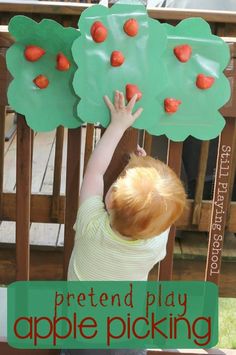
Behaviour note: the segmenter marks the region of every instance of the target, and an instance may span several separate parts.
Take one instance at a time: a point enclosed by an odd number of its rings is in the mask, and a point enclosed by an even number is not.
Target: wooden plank
[[[67,152],[67,145],[68,131],[69,130],[65,129],[64,134],[63,155],[62,160],[61,182],[61,186],[60,191],[61,194],[65,194],[66,186],[66,170]]]
[[[63,247],[64,245],[64,224],[61,224],[60,226],[58,238],[57,245],[59,247]]]
[[[31,130],[27,125],[23,116],[18,115],[17,130],[17,169],[16,192],[16,266],[16,280],[29,280],[29,265],[30,261],[29,238],[30,216],[30,205],[31,183]]]
[[[207,255],[208,243],[208,234],[201,232],[202,233],[190,231],[189,232],[185,232],[184,237],[180,241],[181,248],[182,252],[181,257],[183,258],[187,258],[191,257],[194,258],[196,257],[205,259]],[[233,233],[228,232],[225,237],[224,246],[222,253],[223,260],[227,261],[232,260],[236,261],[236,238]]]
[[[40,193],[45,194],[52,195],[53,187],[53,183],[54,165],[55,147],[55,140],[52,145],[51,152],[50,150],[49,157],[48,162],[47,162],[45,174],[43,178],[42,185]]]
[[[51,196],[47,195],[35,194],[31,194],[31,222],[52,223],[64,223],[64,215],[65,197],[61,196],[59,200],[59,212],[57,220],[52,220],[51,215]],[[11,193],[3,193],[3,212],[2,219],[7,220],[14,221],[16,217],[15,209],[16,197],[14,193]],[[202,204],[201,217],[198,229],[198,231],[209,231],[209,226],[211,214],[211,201],[204,201]],[[191,222],[193,205],[193,201],[189,199],[188,207],[180,218],[176,223],[176,226],[181,230],[192,230],[191,226]],[[227,231],[232,232],[236,232],[236,202],[231,202],[231,211],[229,223],[227,227]]]
[[[65,197],[61,195],[59,205],[60,205],[59,210],[58,220],[52,222],[51,215],[51,211],[52,197],[48,195],[32,194],[31,197],[31,222],[52,223],[64,223],[64,215]],[[8,220],[12,221],[16,220],[16,213],[15,209],[16,203],[16,195],[13,193],[3,193],[3,220]]]
[[[195,195],[194,202],[193,211],[192,224],[198,224],[200,219],[201,204],[202,202],[205,180],[207,165],[209,149],[210,142],[208,141],[202,141],[201,145],[199,161],[198,170],[198,174],[197,178]]]
[[[2,44],[1,46],[1,39],[0,41],[0,66],[1,70],[0,75],[0,87],[1,99],[0,101],[1,105],[5,107],[7,104],[7,94],[6,96],[8,81],[7,83],[9,75],[7,71],[5,58],[6,48],[3,48]]]
[[[230,62],[228,66],[225,70],[224,73],[227,78],[228,78],[231,88],[231,95],[229,101],[220,109],[220,113],[225,117],[236,117],[236,102],[235,104],[236,86],[235,73],[236,65],[236,58],[231,58]],[[234,47],[233,51],[235,52],[236,48],[236,44],[235,43],[231,45],[231,50],[232,52],[232,47]]]
[[[206,266],[205,277],[206,280],[218,284],[219,282],[221,263],[221,259],[227,215],[226,210],[228,203],[229,193],[230,173],[232,169],[232,150],[234,146],[234,142],[236,129],[236,123],[234,118],[228,118],[227,123],[220,136],[218,150],[216,172],[214,191],[213,198],[213,202],[210,226],[207,262]]]
[[[186,281],[195,281],[199,280],[202,281],[204,280],[205,264],[205,260],[201,259],[186,259],[174,258],[173,276],[173,280]],[[236,292],[235,283],[231,281],[235,279],[235,261],[233,262],[227,261],[223,261],[222,263],[220,283],[219,284],[219,297],[236,297]]]
[[[0,243],[7,243],[11,244],[16,242],[16,224],[15,222],[3,221],[0,225]]]
[[[181,256],[183,258],[187,258],[191,257],[194,259],[196,256],[202,258],[206,259],[207,253],[208,238],[206,233],[200,232],[202,233],[189,231],[185,233],[184,237],[180,241],[182,253]]]
[[[49,223],[31,223],[30,230],[30,240],[29,238],[30,245],[45,246],[56,246],[59,234],[60,226],[59,224]],[[5,244],[12,244],[16,242],[15,231],[16,230],[15,226],[15,222],[3,221],[0,225],[0,243]]]
[[[55,159],[55,141],[54,139],[49,156],[48,163],[47,161],[46,171],[43,179],[41,191],[39,192],[43,193],[52,194],[53,188],[54,165]],[[61,177],[61,179],[60,190],[61,194],[65,193],[65,186],[66,164],[66,160],[67,140],[67,130],[64,130],[63,146],[62,153]]]
[[[151,155],[152,149],[152,135],[151,135],[147,132],[145,130],[144,137],[144,148],[147,154],[147,155]]]
[[[154,8],[150,9],[151,8],[147,9],[148,15],[153,18],[155,18],[159,20],[182,20],[186,18],[193,17],[200,17],[207,21],[208,22],[231,23],[235,23],[236,21],[236,14],[234,11],[230,12],[230,11],[197,10],[192,9],[190,10],[186,9],[164,8]]]
[[[33,349],[29,350],[25,349],[17,349],[10,347],[7,343],[1,342],[0,343],[0,353],[6,355],[19,355],[17,354],[24,355],[58,355],[60,354],[60,350],[46,349],[45,350],[39,349]]]
[[[84,165],[85,148],[86,142],[86,126],[81,126],[81,150],[80,157],[81,155],[80,168],[80,186],[81,184],[83,179]]]
[[[114,153],[110,164],[105,174],[104,179],[104,196],[112,184],[117,178],[124,168],[127,165],[128,161],[129,154],[135,150],[137,145],[138,139],[138,130],[137,130],[133,128],[128,128],[125,132],[118,145]]]
[[[81,138],[81,128],[76,129],[69,129],[68,132],[67,164],[66,179],[66,197],[65,220],[65,228],[64,251],[64,264],[63,268],[64,272],[64,279],[68,278],[67,277],[67,271],[71,254],[73,248],[74,242],[74,237],[75,233],[73,229],[73,226],[75,222],[78,208],[79,191],[80,181],[80,160]]]
[[[61,126],[57,128],[56,133],[55,154],[54,165],[53,186],[52,208],[52,218],[56,217],[58,213],[59,200],[61,181],[62,162],[63,154],[63,149],[64,131],[64,127]]]
[[[174,255],[180,255],[182,254],[180,242],[176,237],[174,245]]]
[[[167,246],[167,254],[164,260],[161,261],[159,265],[159,280],[171,280],[172,278],[173,260],[173,256],[175,240],[176,227],[172,226],[169,234]],[[177,142],[179,143],[175,142],[169,140],[168,148],[168,152],[167,163],[175,172],[178,176],[180,176],[181,168],[183,143]]]
[[[6,111],[5,129],[5,134],[8,129],[8,126],[10,130],[11,129],[14,123],[15,115],[15,113],[9,113],[7,109]],[[14,139],[16,135],[16,129],[15,131],[11,137],[8,141],[5,141],[4,148],[4,155],[6,156],[7,153],[12,143],[16,144],[16,141]]]
[[[41,250],[33,246],[31,249],[30,280],[62,280],[63,276],[63,248],[53,248],[46,250]],[[177,258],[174,259],[173,280],[185,281],[202,280],[204,279],[205,260],[199,260],[181,259]],[[0,283],[4,284],[8,284],[15,281],[15,250],[13,247],[9,248],[1,246],[0,251]],[[223,262],[222,265],[219,293],[221,297],[236,297],[236,290],[235,285],[232,281],[235,277],[235,262]],[[153,279],[151,274],[151,280],[156,281],[156,275]]]
[[[4,183],[3,188],[4,186],[4,191],[13,191],[15,190],[16,182],[16,136],[15,136],[12,141],[11,145],[9,146],[7,151],[5,155],[4,164]]]
[[[91,6],[90,4],[80,3],[66,2],[39,1],[41,2],[33,1],[27,1],[27,3],[22,0],[22,2],[13,3],[9,1],[8,3],[0,3],[0,13],[15,13],[13,14],[22,13],[41,14],[64,15],[73,15],[78,16],[87,8]],[[236,23],[236,12],[222,11],[195,10],[164,8],[149,8],[148,11],[149,16],[157,19],[164,20],[181,20],[190,17],[201,17],[209,22],[232,23]]]
[[[83,175],[84,175],[87,165],[89,159],[93,150],[94,144],[94,125],[92,124],[87,124],[86,129],[86,136],[85,147],[84,158]]]
[[[45,132],[37,133],[34,139],[33,165],[32,170],[32,192],[40,192],[43,184],[43,178],[44,178],[47,165],[52,148],[54,140],[55,140],[55,131],[50,131],[52,132]]]
[[[91,5],[83,3],[72,3],[74,2],[69,3],[61,2],[43,1],[37,2],[39,1],[27,1],[27,3],[23,1],[21,2],[13,3],[9,1],[8,3],[0,3],[0,12],[13,13],[17,14],[18,13],[42,14],[63,15],[74,15],[78,17],[81,13]]]
[[[32,223],[30,229],[30,245],[45,246],[56,246],[59,232],[59,229],[60,225],[58,224],[46,223],[48,224],[42,223]]]

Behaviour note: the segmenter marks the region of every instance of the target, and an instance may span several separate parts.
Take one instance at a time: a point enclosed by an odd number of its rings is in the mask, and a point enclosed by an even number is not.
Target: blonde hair
[[[184,188],[180,180],[174,172],[164,163],[149,156],[143,157],[138,157],[133,153],[128,164],[117,180],[112,186],[110,199],[111,211],[109,209],[112,228],[119,232],[120,234],[137,239],[142,239],[152,237],[160,234],[164,231],[179,218],[182,213],[186,203],[186,196]]]

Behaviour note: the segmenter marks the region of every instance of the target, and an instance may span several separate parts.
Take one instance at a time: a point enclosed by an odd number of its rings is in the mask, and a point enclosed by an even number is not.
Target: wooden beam
[[[31,222],[46,223],[55,223],[64,224],[64,216],[65,196],[60,196],[59,198],[58,215],[56,219],[52,219],[51,215],[52,195],[31,194]],[[201,207],[199,226],[194,229],[191,225],[192,214],[193,208],[193,200],[188,200],[188,208],[184,212],[180,219],[176,223],[177,228],[181,230],[185,230],[208,231],[209,227],[211,212],[211,201],[203,201]],[[0,216],[0,220],[11,221],[16,221],[16,216],[15,209],[16,197],[15,193],[2,193],[2,213]],[[236,202],[231,202],[230,209],[230,218],[227,225],[227,231],[234,232],[236,233]]]
[[[63,154],[64,134],[64,127],[61,126],[57,128],[56,133],[55,151],[54,166],[53,184],[52,205],[52,209],[51,213],[52,215],[52,219],[57,219],[59,208],[60,189],[61,185],[61,181],[62,161]]]
[[[56,349],[57,350],[49,349],[29,349],[31,350],[23,349],[16,349],[11,347],[6,343],[0,342],[0,353],[6,355],[47,355],[58,355],[60,354],[60,350]]]
[[[135,151],[137,146],[138,138],[138,130],[133,128],[128,128],[125,132],[118,145],[114,153],[110,164],[105,174],[104,179],[104,196],[110,187],[117,178],[127,164],[129,159],[129,155],[130,153]]]
[[[29,265],[30,261],[29,244],[30,216],[31,179],[31,129],[27,125],[24,116],[18,115],[17,126],[17,161],[16,192],[16,266],[17,264],[16,273],[16,281],[24,281],[29,279]]]
[[[215,183],[211,217],[209,235],[209,240],[205,279],[218,284],[220,276],[221,258],[224,240],[225,229],[227,218],[227,210],[229,195],[229,185],[233,167],[232,162],[234,143],[236,128],[236,123],[235,118],[228,118],[225,127],[222,132],[219,139],[217,159]]]
[[[15,14],[20,13],[31,13],[59,15],[80,15],[84,10],[94,5],[90,4],[67,2],[37,1],[29,1],[28,0],[26,4],[23,0],[21,2],[13,3],[12,2],[0,3],[0,12],[13,13]],[[162,20],[180,20],[191,17],[200,17],[204,19],[209,22],[230,23],[236,23],[236,13],[233,11],[223,11],[183,9],[163,8],[150,8],[147,10],[150,17]]]
[[[53,280],[55,281],[63,279],[63,248],[47,247],[39,247],[31,246],[30,273],[30,280]],[[200,280],[204,281],[204,273],[206,260],[205,258],[199,259],[184,259],[178,256],[174,257],[173,280],[187,281]],[[8,247],[1,245],[0,250],[0,284],[9,284],[15,281],[15,270],[16,266],[15,259],[15,249],[12,245]],[[236,289],[233,281],[235,278],[235,262],[227,261],[223,261],[222,265],[219,292],[221,297],[236,297]],[[149,280],[154,281],[156,280],[156,270],[153,270],[150,274]]]
[[[210,141],[202,141],[201,146],[199,161],[198,168],[198,173],[196,187],[194,202],[193,211],[192,224],[198,225],[200,218],[200,214],[204,188],[207,165],[209,149]]]
[[[84,175],[87,165],[88,162],[90,157],[93,150],[94,131],[94,125],[88,123],[86,127],[86,136],[85,145],[84,160],[83,171],[83,175]]]
[[[77,213],[78,207],[79,194],[80,180],[80,166],[81,144],[81,127],[74,129],[69,129],[68,132],[67,160],[66,179],[66,193],[65,216],[65,222],[64,245],[64,279],[68,278],[67,277],[67,271],[72,250],[73,249],[75,232],[73,229],[73,226],[76,220]]]

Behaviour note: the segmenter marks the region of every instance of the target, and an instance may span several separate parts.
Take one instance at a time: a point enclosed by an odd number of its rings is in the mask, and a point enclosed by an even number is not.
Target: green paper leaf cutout
[[[230,98],[230,84],[223,72],[229,61],[230,57],[229,49],[226,43],[220,38],[212,34],[209,25],[203,20],[199,18],[190,18],[180,22],[176,27],[166,24],[162,25],[166,28],[168,35],[168,41],[167,50],[164,57],[170,79],[168,87],[158,96],[158,100],[163,103],[166,98],[174,98],[182,101],[178,111],[173,114],[166,113],[163,106],[162,114],[149,131],[151,134],[166,134],[169,139],[176,141],[181,141],[185,139],[190,135],[199,139],[204,140],[212,139],[219,135],[225,124],[225,120],[218,111]],[[177,45],[189,44],[192,48],[192,57],[185,63],[180,62],[174,55],[173,50]],[[195,84],[197,75],[201,73],[207,76],[214,77],[215,81],[211,88],[205,90],[199,89]]]
[[[116,4],[109,9],[100,5],[96,5],[84,11],[80,17],[79,24],[81,35],[74,43],[72,47],[72,53],[78,67],[74,78],[73,85],[76,93],[81,99],[78,105],[77,111],[78,115],[83,121],[92,123],[99,122],[105,127],[109,124],[110,119],[109,112],[103,100],[103,95],[108,95],[112,101],[115,90],[121,91],[125,93],[125,88],[127,84],[132,84],[137,85],[142,94],[142,99],[136,103],[135,109],[141,106],[144,110],[140,118],[135,123],[133,127],[151,129],[154,123],[153,120],[157,117],[161,115],[162,107],[156,98],[167,84],[167,75],[165,71],[164,61],[161,58],[165,50],[167,40],[165,28],[159,22],[148,17],[145,7],[141,5],[134,5]],[[97,21],[101,21],[108,31],[108,35],[105,41],[97,44],[93,39],[90,32],[92,24]],[[123,29],[124,23],[131,18],[137,19],[139,26],[139,30],[137,35],[133,37],[127,35]],[[124,62],[120,67],[115,67],[110,64],[110,56],[113,51],[121,51],[125,58]]]
[[[72,82],[76,67],[71,52],[71,47],[74,40],[80,35],[78,30],[71,28],[64,28],[55,21],[46,19],[38,23],[24,16],[15,16],[10,22],[9,27],[9,31],[17,42],[11,46],[7,52],[7,66],[14,79],[11,83],[8,90],[8,97],[9,103],[15,111],[25,115],[27,123],[30,127],[36,131],[50,131],[60,125],[70,128],[74,128],[80,126],[81,122],[76,113],[76,106],[79,99],[75,94],[72,86]],[[38,60],[32,63],[26,59],[24,53],[25,47],[29,45],[34,45],[42,48],[47,52]],[[70,62],[70,68],[66,71],[61,71],[56,69],[56,59],[58,53],[63,53]],[[47,88],[41,89],[36,86],[33,81],[37,76],[43,74],[49,79],[49,84]]]

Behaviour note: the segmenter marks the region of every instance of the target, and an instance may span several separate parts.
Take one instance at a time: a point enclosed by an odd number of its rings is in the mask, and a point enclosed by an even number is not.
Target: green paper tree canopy
[[[78,68],[73,83],[75,91],[81,99],[78,106],[78,115],[83,121],[90,122],[95,122],[99,121],[103,126],[107,126],[110,120],[109,112],[103,101],[103,96],[108,95],[112,101],[115,89],[124,92],[127,84],[137,85],[142,94],[142,100],[135,105],[137,109],[140,105],[145,109],[141,118],[136,121],[134,127],[139,128],[143,128],[145,123],[146,130],[152,127],[149,125],[152,124],[151,117],[159,117],[163,108],[157,100],[157,96],[166,84],[167,75],[162,57],[166,48],[166,43],[167,39],[164,27],[157,21],[153,20],[148,17],[144,6],[136,5],[128,5],[118,4],[109,9],[102,6],[93,6],[82,13],[79,22],[79,26],[82,36],[75,41],[72,48],[72,52]],[[96,43],[93,39],[90,32],[92,25],[97,21],[101,21],[108,31],[107,39],[101,43]],[[133,17],[138,22],[139,28],[138,34],[134,37],[129,36],[124,32],[123,27],[126,21]],[[113,51],[120,51],[123,55],[125,59],[123,64],[119,67],[115,67],[110,64],[111,55]]]
[[[60,125],[71,128],[80,126],[82,122],[99,123],[106,128],[110,121],[109,111],[103,100],[103,95],[108,95],[112,101],[115,90],[126,92],[127,84],[135,86],[142,96],[135,105],[135,109],[142,106],[145,110],[133,126],[155,135],[164,135],[175,141],[182,141],[190,135],[203,140],[215,138],[223,129],[225,121],[218,110],[227,102],[230,96],[230,85],[223,72],[229,60],[229,48],[220,37],[212,35],[209,25],[201,18],[192,18],[181,21],[176,27],[161,23],[148,17],[145,7],[136,3],[128,4],[121,1],[109,9],[100,5],[93,6],[84,11],[80,17],[78,30],[71,28],[65,28],[51,20],[43,20],[40,24],[24,16],[16,16],[10,21],[9,30],[16,39],[16,43],[7,51],[7,65],[14,79],[10,85],[8,92],[9,103],[16,111],[25,115],[29,126],[38,131],[48,131]],[[35,45],[44,49],[46,53],[36,61],[31,62],[25,58],[24,51],[28,45]],[[57,54],[62,53],[69,60],[70,66],[68,70],[56,70]],[[50,82],[46,88],[40,89],[33,80],[42,73]],[[188,47],[188,58],[183,60],[175,52],[180,47]],[[199,75],[204,77],[202,88],[198,84]],[[204,80],[212,83],[206,87]],[[127,30],[127,20],[130,25]]]
[[[182,141],[190,135],[202,140],[206,140],[214,138],[219,135],[226,122],[218,110],[229,100],[230,94],[230,86],[228,81],[223,72],[229,61],[230,55],[228,45],[220,38],[211,34],[210,26],[203,20],[199,18],[189,18],[179,23],[176,27],[166,24],[162,25],[167,29],[168,43],[164,59],[168,70],[168,74],[171,79],[167,88],[159,95],[158,100],[163,102],[166,97],[173,97],[182,101],[178,111],[174,115],[169,115],[163,110],[159,122],[154,124],[151,130],[151,134],[166,134],[171,140]],[[191,59],[185,63],[181,63],[175,56],[173,51],[175,47],[183,44],[188,44],[192,50]],[[201,90],[196,85],[196,79],[199,74],[214,78],[214,83],[208,90]]]
[[[75,108],[79,99],[75,94],[72,85],[73,78],[76,67],[71,54],[71,47],[74,40],[78,38],[79,34],[78,30],[71,28],[65,28],[56,22],[51,20],[44,20],[38,23],[24,16],[15,16],[10,22],[9,27],[9,31],[17,42],[7,51],[7,66],[14,79],[11,83],[8,90],[8,100],[11,107],[21,114],[25,115],[28,125],[33,129],[37,131],[48,131],[53,129],[60,125],[70,128],[74,128],[80,126],[81,122],[77,117]],[[46,53],[36,61],[31,62],[26,59],[24,53],[26,47],[31,45],[41,47]],[[58,53],[63,53],[70,62],[70,68],[64,72],[56,69],[56,61]],[[44,75],[49,81],[48,87],[41,89],[32,82],[38,75]]]
[[[80,98],[77,111],[79,116],[83,121],[92,123],[99,122],[106,127],[109,122],[109,112],[103,102],[103,95],[107,94],[112,100],[115,89],[125,92],[126,83],[136,84],[142,93],[142,99],[136,103],[135,108],[142,106],[144,110],[140,118],[134,123],[133,127],[145,129],[150,133],[156,135],[164,134],[169,138],[175,141],[182,141],[190,135],[203,140],[215,138],[223,129],[225,122],[218,109],[226,103],[230,96],[230,85],[223,72],[229,60],[229,49],[222,39],[211,34],[209,25],[203,20],[199,18],[188,19],[183,21],[176,27],[160,23],[147,17],[146,10],[143,6],[133,5],[125,5],[119,3],[108,9],[98,5],[84,11],[79,22],[81,37],[74,42],[72,50],[78,69],[75,75],[73,83],[75,91]],[[91,33],[91,28],[96,21],[100,21],[108,31],[107,39],[100,43],[95,42]],[[181,62],[174,54],[174,47],[188,44],[193,52],[187,62]],[[131,18],[136,19],[139,25],[139,33],[133,37],[127,36],[123,29],[124,23]],[[208,89],[201,89],[195,84],[199,74],[213,78],[214,84]],[[118,67],[113,67],[110,63],[111,54],[115,49],[122,52],[125,58],[124,63]],[[176,112],[168,113],[165,109],[165,99],[171,98],[181,102]]]

